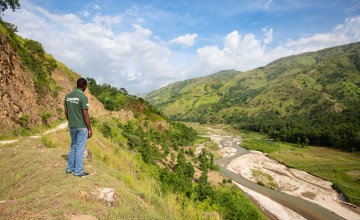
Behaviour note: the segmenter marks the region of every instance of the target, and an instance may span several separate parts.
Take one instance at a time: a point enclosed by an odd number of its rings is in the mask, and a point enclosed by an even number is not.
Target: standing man
[[[71,139],[71,146],[68,157],[68,162],[66,170],[67,175],[74,172],[74,176],[80,177],[84,177],[90,174],[83,171],[83,161],[85,146],[88,138],[92,137],[92,133],[91,126],[88,111],[88,98],[83,94],[87,87],[87,81],[83,78],[79,78],[77,81],[77,88],[65,96],[64,104],[65,110],[65,114],[69,124]]]

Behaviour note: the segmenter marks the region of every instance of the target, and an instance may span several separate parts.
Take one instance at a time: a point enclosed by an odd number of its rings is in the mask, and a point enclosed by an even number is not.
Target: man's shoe
[[[73,171],[68,172],[67,170],[66,173],[67,174],[71,174]]]
[[[85,177],[89,175],[89,173],[83,172],[83,173],[79,175],[74,175],[77,177]]]

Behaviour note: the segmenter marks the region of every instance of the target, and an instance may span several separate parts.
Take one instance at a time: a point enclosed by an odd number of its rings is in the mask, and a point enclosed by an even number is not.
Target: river
[[[240,147],[239,142],[240,144],[239,138],[231,136],[215,134],[213,129],[210,134],[205,136],[210,137],[213,141],[217,142],[223,153],[225,148],[228,153],[222,158],[215,161],[220,166],[220,170],[223,175],[228,178],[231,178],[234,183],[240,186],[239,189],[246,188],[271,200],[287,208],[301,216],[300,218],[285,217],[281,218],[275,216],[275,219],[300,219],[329,220],[352,219],[360,219],[360,215],[349,210],[348,210],[340,204],[338,205],[346,211],[339,212],[342,216],[337,213],[335,213],[331,210],[327,209],[323,204],[320,205],[305,199],[276,190],[271,189],[260,185],[245,178],[240,174],[235,172],[229,165],[231,163],[242,158],[242,156],[251,156],[252,152]],[[261,203],[258,199],[256,203]],[[264,210],[268,212],[273,210]]]

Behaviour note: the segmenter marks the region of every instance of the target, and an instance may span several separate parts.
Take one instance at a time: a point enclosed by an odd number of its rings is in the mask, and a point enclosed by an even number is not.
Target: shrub
[[[28,114],[24,114],[20,117],[19,122],[22,127],[28,128],[28,124],[29,116]]]
[[[46,125],[50,125],[48,124],[48,120],[52,115],[52,113],[50,112],[42,112],[41,114],[42,122]]]
[[[42,144],[43,144],[48,148],[56,148],[57,144],[53,141],[52,140],[52,139],[47,136],[43,136],[42,138],[41,136],[41,140]]]
[[[9,31],[10,35],[14,35],[17,31],[18,32],[17,26],[13,24],[7,22],[1,21],[1,18],[0,21],[5,27],[5,28]]]

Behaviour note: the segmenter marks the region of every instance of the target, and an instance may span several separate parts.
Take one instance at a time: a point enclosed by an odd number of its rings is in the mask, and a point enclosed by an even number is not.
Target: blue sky
[[[209,75],[224,69],[233,69],[244,71],[265,65],[274,60],[285,56],[322,49],[328,47],[360,41],[360,0],[205,0],[134,0],[130,1],[106,0],[75,1],[65,0],[20,0],[21,9],[14,12],[5,11],[4,19],[18,26],[20,36],[39,41],[44,47],[46,51],[75,71],[83,76],[95,78],[99,82],[126,89],[133,94],[149,92],[174,82],[190,78]]]

